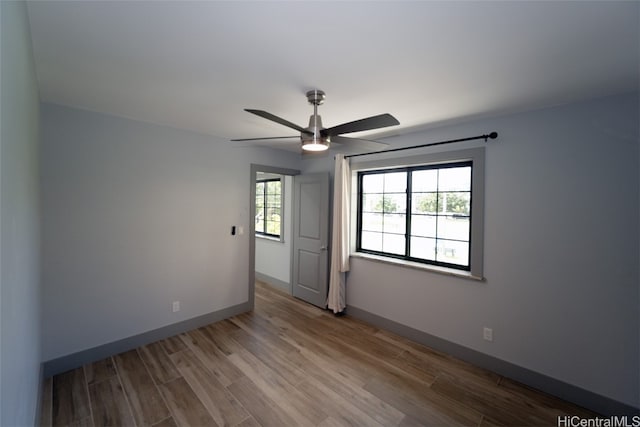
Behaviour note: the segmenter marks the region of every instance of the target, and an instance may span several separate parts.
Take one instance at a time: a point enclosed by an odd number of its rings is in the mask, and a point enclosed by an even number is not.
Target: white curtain
[[[335,165],[332,222],[333,226],[331,244],[331,260],[329,289],[327,303],[329,309],[336,313],[342,312],[346,306],[346,273],[349,269],[349,256],[350,246],[349,242],[350,212],[349,208],[351,176],[349,162],[342,154],[337,154],[335,158]]]

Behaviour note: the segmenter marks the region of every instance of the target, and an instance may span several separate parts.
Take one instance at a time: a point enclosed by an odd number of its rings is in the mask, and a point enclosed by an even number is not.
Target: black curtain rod
[[[413,146],[397,148],[365,153],[346,155],[345,154],[344,158],[358,157],[361,156],[392,152],[412,149],[421,148],[440,145],[461,142],[475,140],[480,139],[484,139],[486,143],[488,139],[497,139],[498,133],[494,131],[489,134],[486,134],[477,136],[458,139],[437,142],[424,144]]]

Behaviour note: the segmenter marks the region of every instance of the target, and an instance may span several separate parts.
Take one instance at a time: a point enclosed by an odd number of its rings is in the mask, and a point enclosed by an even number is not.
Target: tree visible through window
[[[260,180],[256,182],[256,199],[255,228],[256,234],[259,234],[274,237],[280,237],[281,233],[282,204],[282,181],[279,179],[268,179],[266,180]]]
[[[471,188],[472,162],[468,161],[430,166],[420,166],[395,169],[358,172],[358,190],[359,194],[357,251],[366,252],[470,271],[472,200]]]

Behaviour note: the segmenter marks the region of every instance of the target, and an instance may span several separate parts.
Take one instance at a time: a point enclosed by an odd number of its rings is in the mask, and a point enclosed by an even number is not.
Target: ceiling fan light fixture
[[[306,151],[314,151],[312,152],[324,151],[328,149],[330,144],[330,136],[321,134],[323,129],[321,117],[317,113],[317,105],[322,103],[325,94],[321,91],[311,91],[306,94],[309,98],[314,92],[315,94],[322,97],[312,101],[310,97],[308,101],[314,104],[314,114],[310,116],[309,125],[306,129],[307,133],[302,133],[301,136],[302,149]]]
[[[328,149],[330,144],[329,138],[323,137],[319,139],[312,139],[302,140],[302,149],[306,151],[314,151],[312,152],[324,151]]]

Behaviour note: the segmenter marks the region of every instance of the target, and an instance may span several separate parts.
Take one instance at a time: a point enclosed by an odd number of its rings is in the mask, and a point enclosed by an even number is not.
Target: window
[[[272,179],[256,180],[256,201],[255,228],[256,234],[277,238],[281,238],[282,220],[282,182],[280,178]]]
[[[354,167],[355,170],[364,169],[357,172],[357,199],[356,252],[365,253],[470,272],[472,276],[482,277],[482,228],[484,151],[476,149],[462,151],[457,159],[454,152],[421,157],[435,162],[383,169],[385,162],[381,161]]]

